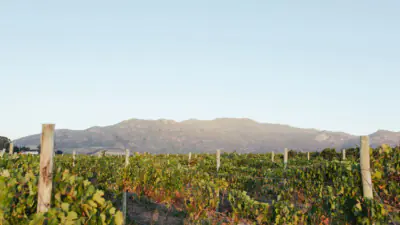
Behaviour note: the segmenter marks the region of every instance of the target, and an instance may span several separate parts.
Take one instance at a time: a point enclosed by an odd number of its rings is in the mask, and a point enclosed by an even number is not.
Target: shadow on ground
[[[139,199],[135,194],[127,194],[127,224],[134,225],[179,225],[184,224],[185,216],[186,216],[184,212],[181,212],[171,208],[169,209],[164,205],[155,203],[143,197]]]

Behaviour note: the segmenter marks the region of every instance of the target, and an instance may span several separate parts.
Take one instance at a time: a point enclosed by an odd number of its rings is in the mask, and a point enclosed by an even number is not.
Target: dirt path
[[[136,197],[132,195],[129,195],[127,201],[127,224],[136,225],[179,225],[184,224],[185,215],[181,212],[172,212],[172,210],[168,211],[168,209],[164,205],[150,202],[146,202],[135,200]]]
[[[139,200],[136,195],[132,194],[128,194],[127,203],[127,224],[130,225],[185,225],[185,214],[186,213],[174,210],[169,210],[165,205],[152,202],[149,200],[143,199]],[[221,200],[221,204],[219,210],[223,214],[232,211],[229,201],[225,198]],[[237,224],[244,225],[248,225],[251,223],[242,222],[242,221]],[[215,217],[214,219],[226,219],[226,216],[220,218]],[[230,224],[229,222],[224,224]]]

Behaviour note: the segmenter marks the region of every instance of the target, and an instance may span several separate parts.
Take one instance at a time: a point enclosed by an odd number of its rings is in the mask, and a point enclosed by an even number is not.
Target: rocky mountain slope
[[[333,147],[337,148],[352,147],[359,143],[359,137],[346,133],[297,128],[286,125],[261,123],[248,119],[222,118],[212,120],[189,120],[178,122],[163,119],[157,120],[150,120],[130,119],[111,126],[99,127],[94,127],[84,130],[56,130],[56,149],[81,149],[85,154],[102,149],[121,150],[127,148],[133,151],[160,153],[213,152],[218,148],[229,152],[233,151],[242,152],[254,152],[283,151],[284,147],[299,150],[320,150],[327,147]],[[400,139],[400,133],[380,130],[370,135],[371,145],[375,146],[384,143],[393,145],[398,143]],[[15,140],[16,145],[37,146],[40,141],[40,133]]]

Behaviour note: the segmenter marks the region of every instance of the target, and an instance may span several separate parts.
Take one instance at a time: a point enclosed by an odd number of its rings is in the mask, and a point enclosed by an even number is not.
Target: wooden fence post
[[[219,171],[220,165],[220,150],[218,149],[216,153],[217,168],[217,172]],[[216,191],[217,200],[216,207],[216,212],[219,212],[219,188],[217,188]]]
[[[367,198],[372,199],[373,197],[373,190],[371,177],[370,164],[370,152],[369,137],[367,136],[361,136],[360,160],[361,173],[363,189],[363,194],[364,198]]]
[[[126,224],[127,207],[127,203],[126,198],[127,200],[127,193],[125,189],[125,188],[124,186],[123,199],[123,210],[122,208],[123,213],[124,223],[122,224]],[[126,169],[129,165],[129,159],[130,153],[128,149],[126,149],[125,152],[125,167]]]
[[[218,149],[216,153],[217,168],[217,173],[219,171],[220,165],[220,150]]]
[[[188,165],[190,165],[191,157],[191,152],[189,152],[188,159]]]
[[[273,163],[274,161],[274,157],[275,155],[273,151],[271,154],[271,159]]]
[[[346,160],[346,149],[343,149],[342,152],[342,160]]]
[[[284,168],[288,167],[287,166],[288,158],[288,150],[286,147],[284,150]]]
[[[73,154],[73,167],[75,167],[76,151],[74,149]]]
[[[126,168],[129,164],[129,159],[130,153],[128,149],[126,149],[125,152],[125,166]]]
[[[14,152],[14,146],[13,142],[10,142],[9,145],[9,154],[11,154],[11,156]]]
[[[55,124],[43,124],[42,127],[41,143],[40,162],[40,173],[38,185],[38,204],[37,213],[43,212],[47,212],[51,205],[52,189],[53,164],[54,140],[54,134]]]
[[[310,160],[310,152],[307,152],[307,158],[309,162]]]

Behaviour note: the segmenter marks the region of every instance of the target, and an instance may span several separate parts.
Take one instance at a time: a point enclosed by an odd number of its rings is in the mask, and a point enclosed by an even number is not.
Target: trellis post
[[[288,167],[287,166],[288,158],[288,150],[286,147],[284,150],[284,168]]]
[[[13,142],[10,142],[9,145],[9,153],[11,156],[14,152],[14,146]]]
[[[74,150],[73,153],[73,167],[75,167],[76,154],[76,150]]]
[[[220,150],[218,149],[216,153],[216,157],[217,167],[217,173],[219,171],[220,165]]]
[[[40,164],[38,188],[38,202],[37,211],[38,213],[43,212],[47,212],[50,207],[51,201],[53,170],[53,163],[54,141],[54,134],[55,124],[42,124],[41,146],[40,159]]]
[[[367,198],[372,199],[373,197],[373,186],[371,177],[370,164],[370,152],[369,137],[367,136],[361,136],[360,161],[361,173],[363,190],[363,194],[364,198]]]

